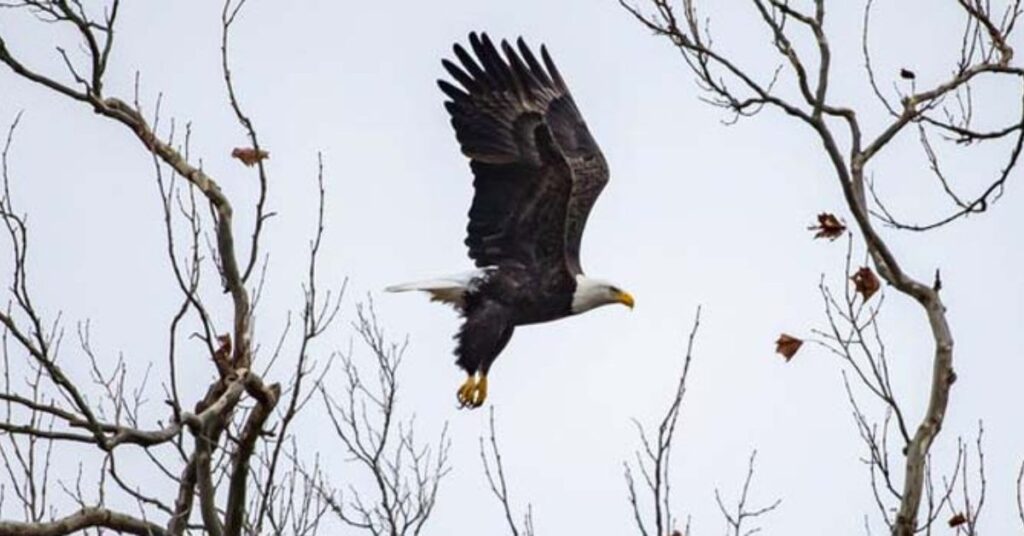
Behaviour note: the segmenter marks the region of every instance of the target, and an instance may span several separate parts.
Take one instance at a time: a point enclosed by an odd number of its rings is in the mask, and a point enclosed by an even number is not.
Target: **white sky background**
[[[314,225],[316,151],[323,151],[327,163],[328,224],[322,269],[324,288],[350,277],[346,322],[354,315],[353,301],[370,293],[391,335],[411,338],[399,395],[404,412],[415,411],[422,440],[451,424],[453,473],[445,480],[428,535],[504,532],[498,504],[486,490],[476,439],[486,431],[487,410],[457,411],[454,393],[464,374],[452,364],[456,314],[419,296],[380,294],[385,285],[470,268],[462,242],[471,193],[471,175],[455,141],[434,80],[444,73],[439,60],[471,30],[547,43],[611,166],[612,178],[589,221],[582,253],[588,274],[613,280],[637,296],[635,312],[614,306],[560,322],[519,329],[493,369],[489,404],[495,406],[514,502],[532,502],[540,534],[626,534],[633,531],[621,466],[638,445],[631,418],[654,424],[672,395],[695,308],[704,305],[703,319],[674,455],[673,502],[677,516],[693,515],[696,534],[718,534],[723,525],[713,499],[716,486],[730,499],[739,492],[751,448],[760,452],[751,503],[757,507],[781,496],[783,506],[764,521],[768,534],[779,534],[862,533],[865,514],[880,533],[860,442],[842,386],[839,360],[809,344],[787,365],[772,349],[782,330],[802,337],[825,322],[817,280],[842,284],[845,243],[813,241],[805,228],[823,210],[851,221],[819,142],[796,120],[771,112],[726,128],[727,115],[700,102],[691,76],[667,41],[655,39],[612,0],[444,2],[251,2],[233,31],[233,68],[241,100],[271,154],[270,219],[265,244],[271,255],[267,289],[258,313],[257,338],[269,347],[278,337],[287,310],[299,310],[307,242]],[[88,370],[72,337],[75,322],[91,318],[94,347],[111,362],[122,352],[139,378],[150,361],[158,378],[163,366],[167,326],[179,299],[166,259],[160,209],[150,158],[126,129],[0,69],[0,124],[26,110],[11,156],[16,204],[30,214],[32,291],[48,319],[61,310],[69,333],[63,360],[68,372],[85,381]],[[990,212],[925,235],[882,230],[910,273],[927,281],[939,266],[956,345],[956,382],[945,427],[934,450],[936,466],[949,467],[960,434],[973,444],[978,419],[984,419],[988,488],[982,528],[986,534],[1018,534],[1013,481],[1023,451],[1020,328],[1024,323],[1024,257],[1019,246],[1024,215],[1016,171],[1003,200]],[[236,205],[238,237],[247,235],[256,177],[228,156],[246,141],[228,106],[219,68],[219,2],[125,3],[108,75],[108,94],[130,98],[134,72],[139,69],[145,109],[163,92],[163,118],[193,123],[192,151]],[[914,68],[922,88],[945,78],[955,62],[963,18],[953,2],[879,0],[871,42],[883,89],[889,92],[901,66]],[[932,348],[924,315],[908,299],[888,290],[882,318],[895,385],[915,425],[927,400]],[[873,165],[874,178],[896,212],[923,221],[946,207],[912,130],[906,131]],[[856,105],[871,136],[885,119],[867,87],[860,55],[861,2],[830,2],[827,27],[835,53],[831,103]],[[759,74],[769,73],[779,60],[748,2],[715,2],[711,29],[717,43]],[[0,28],[14,54],[37,69],[62,73],[52,27],[0,11]],[[299,425],[307,456],[321,451],[336,484],[356,479],[315,406]],[[973,195],[989,179],[1002,154],[983,147],[949,163],[959,187]],[[978,89],[981,122],[1019,113],[1012,93]],[[187,374],[205,386],[214,370],[195,343]],[[319,349],[346,348],[351,331],[343,323]],[[150,410],[162,418],[161,396],[154,388]]]

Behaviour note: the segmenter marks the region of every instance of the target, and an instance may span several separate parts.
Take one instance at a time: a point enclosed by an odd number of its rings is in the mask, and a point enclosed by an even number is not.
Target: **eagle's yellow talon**
[[[485,401],[487,394],[487,376],[482,376],[476,384],[474,391],[474,403],[473,407],[480,407]]]
[[[471,375],[466,380],[459,388],[457,392],[457,397],[460,407],[465,408],[475,408],[479,407],[484,403],[487,393],[487,379],[485,375],[478,379]]]
[[[457,391],[457,399],[460,407],[465,407],[469,406],[472,399],[472,393],[477,381],[474,375],[470,375]]]

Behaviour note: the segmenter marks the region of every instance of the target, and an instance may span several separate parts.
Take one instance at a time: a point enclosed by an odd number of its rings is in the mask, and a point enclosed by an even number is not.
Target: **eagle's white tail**
[[[403,292],[417,290],[429,293],[432,301],[447,303],[460,310],[465,306],[465,293],[481,280],[486,275],[490,268],[488,267],[461,273],[438,277],[431,279],[394,285],[384,288],[388,292]]]

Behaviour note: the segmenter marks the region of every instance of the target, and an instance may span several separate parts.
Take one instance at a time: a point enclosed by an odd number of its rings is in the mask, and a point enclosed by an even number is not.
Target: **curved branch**
[[[141,536],[163,536],[168,534],[163,528],[150,522],[104,508],[98,507],[87,507],[75,513],[59,519],[47,522],[0,522],[0,534],[15,536],[62,536],[89,529],[108,529],[114,531]]]

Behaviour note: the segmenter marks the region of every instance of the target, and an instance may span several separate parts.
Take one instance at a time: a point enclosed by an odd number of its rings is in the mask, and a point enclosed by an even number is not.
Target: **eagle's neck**
[[[571,310],[572,314],[579,314],[600,306],[609,304],[614,302],[608,291],[609,285],[601,280],[592,279],[581,274],[576,276],[576,287],[573,294],[571,305]]]

